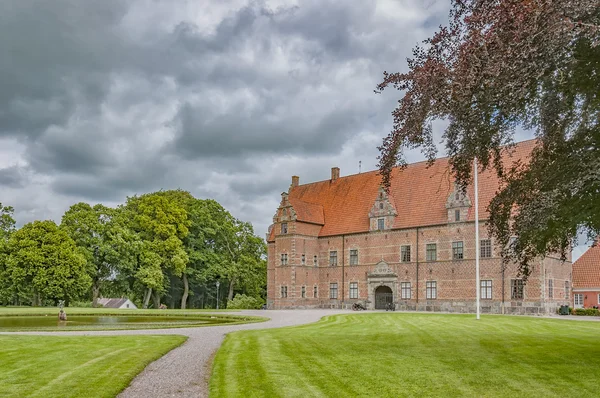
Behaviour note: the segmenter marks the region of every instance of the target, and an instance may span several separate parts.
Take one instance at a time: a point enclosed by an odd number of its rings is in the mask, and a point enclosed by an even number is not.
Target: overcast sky
[[[389,90],[381,96],[372,92],[385,71],[404,71],[412,48],[447,21],[450,0],[308,0],[80,1],[0,1],[0,203],[13,206],[19,226],[35,219],[59,219],[71,204],[82,201],[116,206],[128,196],[163,189],[185,189],[197,197],[216,199],[237,217],[252,222],[258,235],[264,236],[283,191],[287,190],[292,175],[300,175],[300,183],[328,179],[332,166],[340,166],[342,175],[357,173],[359,160],[363,171],[375,169],[378,144],[391,129],[391,113],[400,93]],[[409,160],[422,160],[420,152],[409,153]],[[435,130],[441,135],[444,123],[438,123]]]

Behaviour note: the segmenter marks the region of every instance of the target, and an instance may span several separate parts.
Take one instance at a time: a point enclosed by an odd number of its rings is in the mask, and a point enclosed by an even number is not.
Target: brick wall
[[[376,287],[368,278],[378,262],[385,261],[397,276],[394,280],[394,299],[398,309],[458,312],[474,312],[476,291],[475,270],[475,228],[473,222],[463,222],[406,230],[387,230],[340,236],[317,237],[321,226],[294,221],[288,223],[288,233],[282,235],[280,229],[276,229],[275,241],[268,244],[268,307],[273,308],[310,308],[349,307],[356,299],[349,299],[350,283],[358,283],[358,299],[363,301],[369,299],[369,291]],[[491,281],[492,299],[481,299],[481,312],[533,314],[554,312],[557,306],[573,302],[565,288],[565,281],[570,287],[571,275],[571,263],[549,257],[534,264],[532,273],[524,287],[522,299],[511,299],[511,280],[517,278],[517,266],[509,265],[504,270],[499,256],[500,250],[492,241],[492,257],[480,259],[480,270],[481,280]],[[428,300],[426,296],[426,281],[436,281],[437,298]],[[463,259],[453,259],[452,242],[463,242]],[[411,298],[407,300],[400,299],[401,282],[410,282]],[[426,244],[436,244],[437,260],[427,261]],[[401,246],[410,246],[410,261],[401,261]],[[330,286],[333,282],[338,284],[338,299],[330,299]],[[350,250],[358,250],[358,265],[350,265]],[[480,223],[480,239],[488,239],[487,226]],[[337,265],[330,266],[330,251],[337,251]],[[287,265],[281,265],[281,254],[287,254]],[[282,297],[281,286],[287,287],[287,297]],[[553,287],[552,294],[548,292],[551,278]],[[312,296],[316,285],[318,290],[317,298]],[[318,262],[316,267],[313,260],[316,254]],[[305,289],[305,297],[301,297],[303,285]],[[306,261],[302,265],[302,254]]]

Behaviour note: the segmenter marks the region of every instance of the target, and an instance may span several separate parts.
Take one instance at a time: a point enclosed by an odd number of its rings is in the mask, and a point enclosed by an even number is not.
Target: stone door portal
[[[375,309],[386,309],[388,304],[389,303],[393,303],[393,293],[391,288],[387,286],[378,286],[375,291]]]

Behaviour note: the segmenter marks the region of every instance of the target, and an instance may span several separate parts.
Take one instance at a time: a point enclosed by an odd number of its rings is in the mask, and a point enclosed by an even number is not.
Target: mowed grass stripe
[[[67,337],[57,336],[9,336],[5,335],[0,337],[0,397],[114,397],[129,384],[132,379],[150,363],[187,340],[185,336],[71,336]]]
[[[597,381],[589,374],[600,367],[600,346],[596,343],[600,330],[600,323],[503,316],[484,316],[478,321],[471,315],[388,313],[327,316],[319,323],[290,328],[237,332],[228,336],[215,358],[210,387],[211,397],[231,397],[254,396],[285,397],[435,396],[452,397],[541,397],[600,396]]]

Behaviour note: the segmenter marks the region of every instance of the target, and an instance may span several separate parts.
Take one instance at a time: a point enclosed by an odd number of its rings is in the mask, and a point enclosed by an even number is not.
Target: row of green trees
[[[263,302],[266,294],[266,248],[263,239],[255,235],[251,224],[236,219],[216,201],[196,199],[189,192],[171,189],[127,198],[125,204],[112,208],[99,204],[92,206],[86,203],[77,203],[70,207],[63,216],[60,225],[48,220],[30,222],[17,230],[13,208],[0,204],[0,305],[53,305],[59,300],[65,300],[67,304],[77,301],[91,301],[95,307],[99,297],[128,297],[140,306],[157,308],[163,303],[172,308],[199,308],[214,307],[218,301],[231,300],[236,292],[255,298],[257,303]],[[221,293],[217,298],[216,281],[221,285]]]

